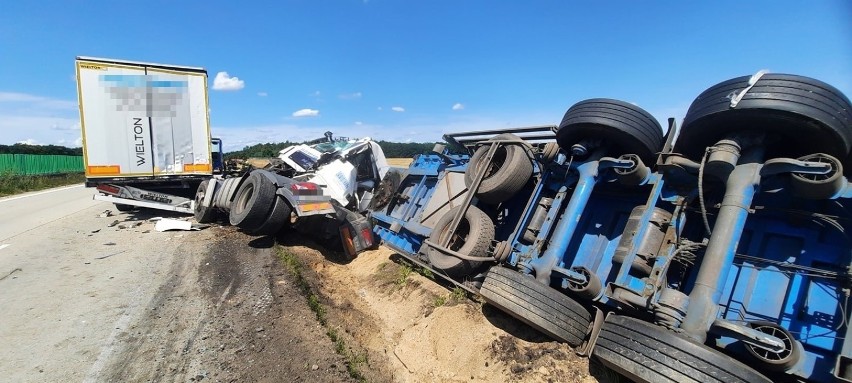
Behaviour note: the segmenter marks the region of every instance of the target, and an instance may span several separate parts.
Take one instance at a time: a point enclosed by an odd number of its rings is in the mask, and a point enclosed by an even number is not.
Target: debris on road
[[[210,226],[208,225],[203,225],[193,224],[188,221],[174,219],[162,218],[155,223],[155,230],[160,232],[172,230],[196,231],[205,228]]]
[[[110,211],[112,210],[105,210],[105,211],[98,215],[97,217],[100,218],[106,218],[111,216],[114,214]]]
[[[6,275],[1,278],[0,277],[0,281],[1,281],[7,278],[16,272],[22,271],[22,269],[20,268],[16,268],[14,269]]]
[[[95,257],[94,259],[99,260],[105,259],[111,257],[115,255],[121,254],[126,252],[128,250],[124,250],[122,251],[116,252],[114,253],[99,257]]]

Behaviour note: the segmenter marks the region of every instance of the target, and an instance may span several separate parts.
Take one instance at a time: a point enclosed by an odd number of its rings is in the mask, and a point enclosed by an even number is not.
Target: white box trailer
[[[88,186],[96,186],[101,193],[95,198],[115,202],[120,209],[131,205],[191,212],[191,198],[200,182],[211,177],[213,173],[213,159],[211,151],[211,134],[209,124],[206,69],[200,68],[89,57],[76,57],[76,70],[86,178]]]

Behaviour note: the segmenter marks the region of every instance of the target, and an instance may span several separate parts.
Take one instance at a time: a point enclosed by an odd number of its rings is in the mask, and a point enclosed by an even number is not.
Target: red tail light
[[[365,246],[369,248],[373,246],[373,237],[372,232],[370,228],[363,228],[361,231],[361,237],[364,242]]]
[[[117,187],[111,185],[103,184],[98,184],[96,187],[97,190],[105,193],[117,195],[120,194],[120,189]]]
[[[321,193],[320,188],[316,184],[308,182],[301,182],[299,183],[295,183],[290,185],[290,189],[294,194],[301,195],[317,195]]]

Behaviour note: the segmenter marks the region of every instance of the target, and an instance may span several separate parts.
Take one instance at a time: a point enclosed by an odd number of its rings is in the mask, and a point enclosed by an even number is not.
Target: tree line
[[[55,145],[31,145],[18,143],[13,145],[0,145],[0,154],[26,154],[49,155],[63,155],[82,156],[82,148],[71,148]]]
[[[31,145],[18,143],[13,145],[0,145],[0,154],[28,154],[51,155],[74,155],[78,156],[82,155],[82,148],[71,148],[55,145]],[[411,158],[419,154],[429,153],[433,148],[435,143],[404,143],[385,141],[377,141],[387,158]],[[287,141],[278,143],[265,143],[248,146],[241,150],[225,153],[225,159],[239,158],[244,159],[252,157],[276,157],[281,150],[287,147],[300,144],[301,143]]]
[[[281,150],[287,147],[300,144],[299,143],[286,141],[279,143],[265,143],[248,146],[241,150],[225,153],[225,159],[246,159],[252,157],[276,157]],[[377,141],[387,158],[411,158],[416,155],[430,152],[434,146],[434,143],[404,143],[384,141]]]

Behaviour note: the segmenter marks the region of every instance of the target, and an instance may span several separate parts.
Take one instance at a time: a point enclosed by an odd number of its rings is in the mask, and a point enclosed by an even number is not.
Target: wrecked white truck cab
[[[251,170],[242,177],[223,180],[214,179],[201,184],[195,198],[195,217],[200,222],[209,222],[214,220],[218,212],[227,213],[230,223],[250,234],[267,235],[289,228],[327,239],[340,238],[344,252],[351,257],[375,244],[368,219],[361,213],[366,211],[372,199],[375,188],[390,168],[381,147],[369,138],[356,139],[336,138],[329,132],[321,139],[283,149],[277,159],[263,169]]]

